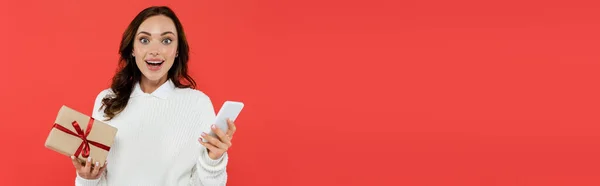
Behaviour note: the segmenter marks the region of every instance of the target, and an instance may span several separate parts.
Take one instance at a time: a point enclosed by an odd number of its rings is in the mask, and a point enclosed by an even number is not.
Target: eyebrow
[[[161,35],[161,36],[169,34],[171,34],[175,35],[173,32],[169,31],[165,32],[164,31]],[[152,36],[151,35],[151,34],[147,32],[143,31],[142,31],[137,34],[139,35],[140,34],[144,34]]]

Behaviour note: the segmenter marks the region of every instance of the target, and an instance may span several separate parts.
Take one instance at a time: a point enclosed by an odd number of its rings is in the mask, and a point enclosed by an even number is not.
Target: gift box
[[[111,146],[113,145],[117,130],[116,128],[79,112],[73,109],[63,105],[60,109],[53,125],[45,142],[45,147],[64,155],[69,156],[74,156],[78,158],[80,162],[87,160],[88,156],[92,158],[94,162],[98,162],[103,166]]]

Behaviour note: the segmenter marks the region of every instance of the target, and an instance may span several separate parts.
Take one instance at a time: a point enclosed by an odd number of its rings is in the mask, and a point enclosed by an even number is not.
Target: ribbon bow
[[[82,157],[86,158],[89,157],[90,153],[90,144],[107,151],[111,150],[110,149],[110,147],[100,143],[93,141],[87,139],[87,137],[91,131],[93,125],[94,119],[90,117],[85,133],[84,132],[81,128],[79,124],[75,121],[72,122],[72,126],[74,127],[77,133],[73,132],[66,128],[56,123],[54,124],[53,128],[56,128],[68,134],[78,137],[83,140],[81,144],[76,151],[74,155],[76,157],[78,157],[81,152],[82,156]]]

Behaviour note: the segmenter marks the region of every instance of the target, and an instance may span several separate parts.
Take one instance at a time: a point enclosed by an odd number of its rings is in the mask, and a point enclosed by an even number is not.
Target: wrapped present
[[[95,119],[70,108],[66,106],[62,106],[59,111],[56,119],[45,142],[45,147],[67,156],[74,156],[78,158],[80,162],[87,160],[88,156],[92,158],[94,162],[98,162],[103,166],[111,146],[113,145],[117,130],[116,128]]]

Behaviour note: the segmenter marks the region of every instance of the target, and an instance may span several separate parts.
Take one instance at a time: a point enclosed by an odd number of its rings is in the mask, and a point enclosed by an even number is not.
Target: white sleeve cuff
[[[206,170],[213,172],[217,171],[221,171],[225,169],[227,165],[228,161],[228,153],[226,152],[218,159],[214,160],[210,158],[208,154],[208,149],[204,148],[199,159],[200,166]]]
[[[96,186],[98,185],[100,180],[103,177],[101,176],[96,179],[86,179],[82,177],[78,176],[80,175],[76,173],[75,185],[78,186]]]

